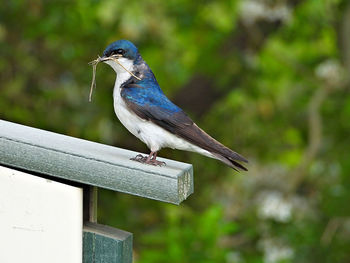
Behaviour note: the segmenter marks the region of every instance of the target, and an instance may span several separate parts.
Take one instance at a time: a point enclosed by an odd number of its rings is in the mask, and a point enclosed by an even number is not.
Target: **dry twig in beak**
[[[89,102],[91,102],[92,98],[92,94],[94,86],[96,89],[96,72],[97,64],[101,61],[101,57],[100,59],[99,55],[97,59],[90,62],[89,63],[91,66],[92,64],[93,70],[92,81],[90,89],[89,98]]]
[[[137,76],[127,69],[121,64],[117,58],[118,57],[112,56],[111,55],[111,59],[116,62],[126,71],[131,75],[137,79],[140,80],[142,79],[138,77]]]
[[[89,96],[89,102],[91,102],[92,98],[93,89],[96,88],[96,72],[97,64],[102,61],[105,61],[99,55],[98,58],[88,63],[90,65],[92,65],[93,69],[92,83],[91,84]],[[104,59],[107,60],[112,60],[116,62],[126,71],[131,75],[137,79],[140,80],[142,79],[138,77],[130,71],[123,66],[118,59],[118,57],[114,55]]]

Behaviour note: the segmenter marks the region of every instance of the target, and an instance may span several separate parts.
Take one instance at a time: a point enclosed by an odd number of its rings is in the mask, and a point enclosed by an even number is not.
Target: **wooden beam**
[[[187,198],[193,191],[193,174],[192,165],[162,158],[160,160],[166,162],[166,166],[158,167],[142,164],[129,159],[139,154],[135,152],[97,143],[25,126],[0,120],[0,164],[25,170],[35,172],[84,184],[122,192],[167,202],[178,204]]]

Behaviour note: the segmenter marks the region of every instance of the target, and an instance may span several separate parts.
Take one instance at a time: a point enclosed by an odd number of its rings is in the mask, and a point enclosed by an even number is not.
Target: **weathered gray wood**
[[[50,132],[0,120],[0,163],[9,166],[20,168],[28,171],[37,172],[90,185],[172,203],[178,204],[187,198],[193,191],[193,174],[192,165],[160,158],[159,159],[166,162],[167,166],[157,167],[143,164],[129,160],[138,153],[97,143]]]
[[[83,232],[83,263],[132,263],[132,234],[128,232],[106,226],[93,223],[88,223],[84,225]]]

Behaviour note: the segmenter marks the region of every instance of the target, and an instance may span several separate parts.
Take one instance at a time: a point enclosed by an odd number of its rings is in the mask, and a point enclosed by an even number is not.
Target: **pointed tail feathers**
[[[248,160],[244,158],[244,157],[225,146],[214,139],[212,139],[216,142],[215,145],[211,151],[209,150],[213,155],[213,157],[221,161],[233,169],[237,171],[240,169],[246,171],[248,171],[248,169],[238,162],[241,162],[248,163]]]
[[[239,154],[233,151],[216,140],[210,136],[206,133],[194,123],[192,125],[182,128],[181,132],[177,132],[178,136],[179,136],[187,140],[197,146],[208,151],[211,155],[210,157],[217,159],[221,161],[236,171],[241,170],[247,171],[246,167],[239,163],[240,162],[248,163],[248,160]]]
[[[213,154],[214,158],[215,158],[221,161],[233,169],[237,171],[240,171],[236,168],[238,168],[242,170],[247,171],[249,170],[234,159],[230,157],[222,155],[215,153]],[[244,162],[248,162],[246,159]],[[235,153],[234,151],[233,153]]]

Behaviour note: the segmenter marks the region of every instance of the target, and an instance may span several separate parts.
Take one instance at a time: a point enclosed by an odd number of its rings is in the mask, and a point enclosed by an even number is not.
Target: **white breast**
[[[150,121],[143,120],[130,110],[119,93],[121,92],[120,87],[125,81],[129,79],[130,74],[123,69],[120,69],[119,65],[112,61],[108,62],[117,73],[117,76],[113,92],[114,106],[115,113],[122,124],[135,136],[145,143],[151,151],[158,151],[162,148],[167,147],[171,148],[197,152],[212,157],[212,156],[209,152],[198,147],[188,142],[181,138],[174,135]],[[125,61],[120,61],[128,70],[133,71],[133,65],[130,60],[125,59]]]

